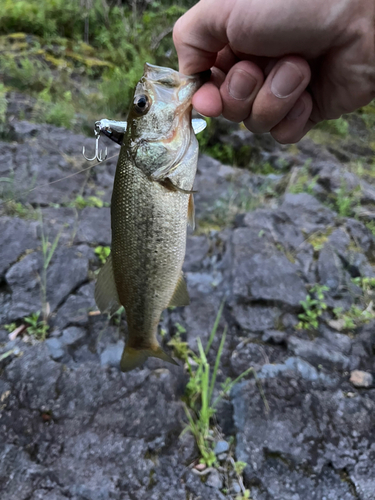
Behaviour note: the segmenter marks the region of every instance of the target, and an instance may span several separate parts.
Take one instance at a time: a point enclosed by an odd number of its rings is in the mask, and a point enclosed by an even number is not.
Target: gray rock
[[[329,287],[331,291],[335,292],[339,289],[343,288],[345,284],[345,278],[343,266],[342,262],[334,249],[330,244],[326,243],[321,251],[320,251],[318,259],[318,266],[319,280],[322,285]]]
[[[270,364],[264,364],[260,371],[257,373],[258,378],[274,378],[283,375],[287,376],[293,373],[299,376],[304,380],[311,382],[323,381],[328,386],[337,385],[337,379],[333,377],[329,376],[322,372],[320,372],[309,363],[297,357],[291,357],[286,359],[284,363]]]
[[[11,267],[6,275],[6,279],[12,291],[12,302],[10,307],[9,316],[15,319],[28,315],[36,311],[41,309],[41,298],[40,277],[42,273],[43,260],[40,252],[36,252],[28,255]],[[87,279],[88,263],[75,248],[67,248],[61,247],[56,250],[47,270],[47,281],[46,294],[51,312],[55,311],[58,305],[64,301],[73,290],[85,280]]]
[[[232,308],[231,312],[233,317],[242,330],[253,332],[262,332],[262,331],[274,328],[280,316],[281,312],[279,308],[265,306],[236,304]]]
[[[369,229],[362,223],[354,219],[346,219],[346,226],[350,234],[354,241],[361,247],[365,254],[368,258],[374,260],[375,258],[375,241],[374,237]]]
[[[284,201],[279,209],[289,215],[289,216],[301,231],[308,235],[319,230],[326,231],[328,226],[334,222],[335,216],[334,212],[322,204],[312,196],[306,193],[292,194],[289,193],[285,195]]]
[[[228,442],[223,440],[219,440],[216,444],[214,449],[214,453],[217,455],[219,455],[228,451],[229,450],[229,446]]]
[[[221,489],[223,484],[223,481],[219,472],[215,469],[213,469],[208,476],[207,479],[206,483],[209,487],[217,489]]]
[[[211,488],[186,470],[177,451],[165,454],[163,450],[168,436],[178,436],[182,430],[181,423],[184,413],[181,404],[175,395],[173,377],[168,370],[164,369],[151,373],[147,370],[139,370],[125,375],[114,369],[89,362],[70,368],[50,360],[47,347],[42,343],[27,350],[22,358],[15,359],[6,369],[7,386],[11,392],[6,408],[2,408],[0,432],[0,473],[4,480],[1,487],[2,499],[27,498],[37,499],[65,497],[101,500],[111,498],[118,500],[137,498],[159,499],[161,494],[166,500],[199,496],[216,500],[224,500],[224,496],[213,488],[219,488],[217,480]],[[12,443],[14,431],[18,428],[34,428],[33,434],[27,434],[16,444]],[[149,458],[149,449],[158,450],[157,464]],[[25,450],[33,448],[37,464]],[[45,411],[51,417],[47,424],[41,416]],[[46,486],[45,497],[40,497],[40,491]],[[33,447],[36,438],[39,447]],[[184,476],[184,481],[176,480]]]
[[[122,354],[125,346],[125,342],[120,340],[115,344],[110,345],[101,353],[100,357],[100,361],[101,365],[107,365],[115,367],[119,367]]]
[[[368,442],[372,443],[371,430],[374,423],[375,400],[373,396],[366,402],[362,397],[346,398],[342,391],[336,388],[320,391],[314,388],[314,382],[301,382],[292,377],[266,379],[263,383],[263,388],[271,410],[266,419],[264,413],[264,404],[254,381],[250,381],[239,384],[234,388],[232,396],[237,439],[236,458],[249,464],[245,471],[245,478],[253,484],[262,484],[262,489],[252,488],[252,494],[255,498],[281,500],[288,498],[302,498],[303,494],[307,494],[309,499],[320,500],[324,498],[353,500],[357,498],[371,500],[374,489],[370,494],[370,486],[374,487],[374,478],[371,474],[373,467]],[[352,493],[352,489],[347,482],[342,481],[340,473],[345,467],[350,482],[355,484],[356,494]],[[364,471],[357,476],[355,472],[360,463],[364,465]],[[353,454],[351,450],[354,446],[357,451]],[[307,463],[314,477],[306,468]],[[289,399],[286,406],[284,398]]]
[[[268,330],[263,334],[262,339],[263,342],[270,342],[276,344],[281,344],[285,342],[287,338],[287,336],[285,332],[277,330]]]
[[[82,328],[75,327],[71,327],[64,330],[60,339],[59,339],[63,346],[74,346],[78,344],[85,338],[86,334],[86,330]]]
[[[80,212],[79,223],[75,239],[76,243],[84,243],[99,244],[107,246],[111,245],[111,229],[110,208],[100,208],[86,207]]]
[[[321,365],[332,370],[340,370],[344,371],[348,369],[350,365],[350,361],[348,357],[343,354],[332,345],[319,338],[313,342],[300,339],[292,335],[288,340],[288,347],[295,355],[303,358],[313,365],[317,366]]]
[[[273,243],[280,243],[285,249],[292,250],[298,249],[303,245],[305,238],[302,233],[295,224],[290,216],[285,212],[262,209],[258,209],[253,212],[247,213],[244,218],[244,225],[256,230],[261,231],[265,234],[270,236]]]
[[[15,140],[19,142],[23,142],[28,139],[37,136],[41,129],[41,126],[37,124],[24,121],[16,121],[16,120],[12,122],[12,126]]]
[[[305,299],[306,290],[303,282],[297,273],[297,267],[288,260],[286,256],[274,248],[263,243],[261,238],[254,234],[255,232],[246,228],[239,228],[234,230],[232,240],[233,262],[233,293],[238,301],[243,302],[262,300],[299,308],[300,301]]]
[[[38,246],[36,230],[37,226],[35,222],[26,221],[15,217],[0,217],[0,232],[1,236],[0,241],[0,277],[4,275],[4,274],[11,264],[16,262],[28,249],[34,249]]]
[[[89,319],[88,314],[90,310],[95,310],[96,308],[94,297],[87,297],[79,295],[70,295],[63,305],[59,308],[55,317],[50,321],[55,328],[62,330],[70,325],[81,326],[87,326]]]
[[[232,369],[237,376],[244,372],[246,370],[251,367],[258,371],[267,361],[267,357],[263,346],[253,343],[248,343],[244,344],[242,343],[237,346],[233,352],[230,360]]]
[[[206,256],[208,252],[209,248],[209,242],[207,236],[190,236],[187,240],[186,255],[183,269],[187,272],[194,272],[200,270],[202,267],[203,260]]]
[[[47,338],[45,342],[49,350],[50,355],[53,360],[58,361],[62,359],[66,353],[66,351],[63,344],[59,338]]]

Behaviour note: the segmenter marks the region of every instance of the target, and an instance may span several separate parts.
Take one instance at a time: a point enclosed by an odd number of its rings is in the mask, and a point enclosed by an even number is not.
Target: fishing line
[[[13,198],[14,199],[7,200],[0,202],[0,207],[5,204],[16,200],[18,197],[26,195],[35,190],[50,186],[51,185],[62,181],[87,171],[95,167],[100,164],[102,164],[111,159],[115,158],[120,153],[117,153],[110,157],[109,157],[102,161],[90,166],[83,169],[77,172],[70,174],[59,179],[55,180],[43,185],[39,185],[27,191],[22,192],[17,194],[17,197]]]

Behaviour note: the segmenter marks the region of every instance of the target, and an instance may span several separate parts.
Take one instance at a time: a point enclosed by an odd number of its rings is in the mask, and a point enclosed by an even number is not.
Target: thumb
[[[218,52],[224,48],[228,42],[226,31],[226,24],[225,20],[228,19],[231,8],[231,3],[227,0],[208,0],[199,2],[177,21],[174,27],[173,34],[173,40],[177,51],[179,62],[179,70],[183,73],[189,75],[210,69],[214,65]],[[215,12],[220,14],[215,16]]]

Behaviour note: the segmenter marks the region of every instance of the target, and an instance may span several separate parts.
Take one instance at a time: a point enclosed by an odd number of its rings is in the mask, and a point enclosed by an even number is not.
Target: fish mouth
[[[181,103],[187,101],[189,105],[194,93],[205,83],[210,80],[211,70],[192,75],[186,75],[170,68],[162,67],[150,64],[145,62],[143,80],[146,80],[152,87],[159,86],[177,91],[177,96],[176,96]]]

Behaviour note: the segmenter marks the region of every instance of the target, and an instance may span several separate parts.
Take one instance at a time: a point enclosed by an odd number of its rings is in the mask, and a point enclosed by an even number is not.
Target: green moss
[[[316,128],[334,135],[344,138],[348,136],[349,130],[349,123],[345,118],[341,117],[339,119],[333,120],[324,121],[316,125]]]
[[[322,249],[324,245],[327,241],[334,228],[332,227],[328,227],[325,232],[321,231],[318,231],[314,233],[310,236],[309,237],[307,241],[312,245],[315,251],[318,251]]]

